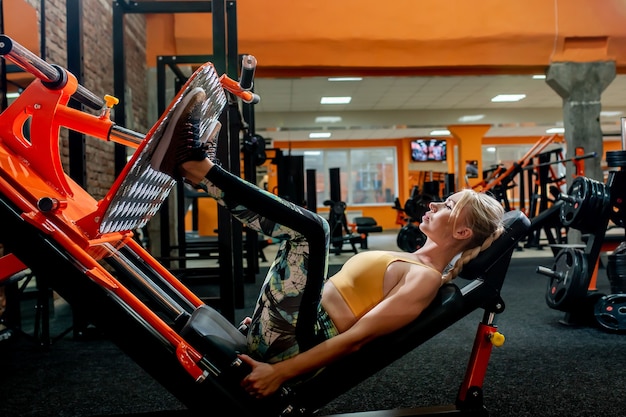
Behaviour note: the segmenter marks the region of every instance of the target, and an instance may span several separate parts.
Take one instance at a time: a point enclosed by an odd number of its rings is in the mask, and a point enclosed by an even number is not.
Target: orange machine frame
[[[125,287],[98,262],[102,258],[113,255],[117,249],[126,246],[136,253],[166,281],[196,307],[202,305],[202,301],[132,239],[133,230],[121,230],[103,234],[94,226],[86,226],[86,218],[101,221],[102,209],[116,192],[132,165],[140,157],[156,127],[165,122],[168,115],[194,77],[190,79],[146,137],[136,133],[137,141],[116,139],[112,133],[115,124],[109,119],[110,109],[117,101],[107,96],[100,115],[93,115],[68,107],[67,102],[81,88],[73,75],[59,68],[59,78],[66,81],[50,89],[50,79],[35,79],[23,92],[0,116],[0,192],[8,197],[22,212],[23,219],[61,244],[89,278],[116,295],[135,311],[175,348],[178,361],[195,380],[203,380],[208,373],[198,365],[203,355],[192,347],[166,323]],[[63,171],[59,150],[59,135],[61,126],[106,141],[113,140],[138,148],[103,201],[97,201]],[[21,67],[30,70],[33,62],[46,65],[20,46],[3,36],[14,49],[4,55]],[[247,101],[251,101],[255,98],[252,93],[241,88],[238,83],[223,75],[219,80],[220,87]],[[0,264],[9,266],[13,274],[23,265],[13,254],[0,258]],[[206,63],[193,74],[213,68],[212,64]],[[30,136],[26,137],[23,130],[30,120]],[[11,274],[0,277],[0,281],[9,278]]]

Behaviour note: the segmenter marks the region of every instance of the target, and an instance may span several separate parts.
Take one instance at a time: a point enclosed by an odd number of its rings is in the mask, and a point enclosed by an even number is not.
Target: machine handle
[[[248,91],[252,90],[255,71],[257,65],[257,61],[255,57],[251,55],[244,55],[242,59],[242,68],[239,83],[243,91]]]
[[[9,59],[22,69],[34,75],[50,88],[58,88],[63,86],[67,81],[66,70],[58,66],[50,64],[4,34],[0,34],[0,55]],[[81,85],[78,85],[77,90],[72,97],[87,106],[95,110],[99,110],[103,108],[105,104],[104,100],[93,93]]]

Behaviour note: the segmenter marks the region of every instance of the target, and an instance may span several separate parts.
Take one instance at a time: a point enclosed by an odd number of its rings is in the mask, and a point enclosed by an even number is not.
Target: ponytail
[[[504,230],[503,226],[499,226],[494,233],[486,238],[481,246],[477,246],[463,251],[460,256],[456,257],[456,262],[450,264],[444,271],[442,278],[442,285],[451,281],[462,271],[463,266],[478,256],[479,253],[490,247],[492,243],[500,237]]]

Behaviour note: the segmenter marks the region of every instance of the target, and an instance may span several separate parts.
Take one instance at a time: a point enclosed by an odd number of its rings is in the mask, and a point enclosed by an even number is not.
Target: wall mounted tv
[[[437,161],[446,161],[446,140],[440,139],[432,139],[427,138],[423,139],[415,139],[411,141],[411,158],[414,162]]]

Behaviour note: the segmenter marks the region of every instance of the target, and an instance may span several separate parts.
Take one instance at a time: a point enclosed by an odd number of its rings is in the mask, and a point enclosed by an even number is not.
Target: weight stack
[[[607,274],[611,288],[611,294],[622,293],[626,293],[626,253],[615,253],[608,256],[607,270]]]

